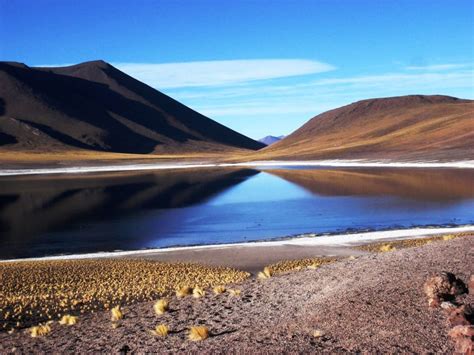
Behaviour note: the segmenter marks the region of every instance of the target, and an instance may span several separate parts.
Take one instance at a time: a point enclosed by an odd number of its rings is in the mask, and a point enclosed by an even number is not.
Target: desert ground
[[[263,352],[379,352],[453,353],[454,344],[447,335],[451,327],[442,309],[429,307],[423,286],[430,277],[446,271],[454,274],[466,283],[474,272],[474,239],[471,233],[458,237],[437,237],[361,246],[338,258],[310,258],[271,263],[262,278],[235,269],[210,266],[198,266],[193,270],[202,276],[197,298],[189,296],[178,298],[171,289],[158,295],[150,287],[149,300],[137,300],[123,305],[120,312],[123,318],[112,321],[110,309],[83,313],[70,311],[78,317],[74,325],[60,325],[55,319],[47,325],[49,332],[43,336],[31,337],[32,329],[28,327],[0,332],[0,353],[130,351],[137,353],[156,352],[168,353],[187,352],[221,353],[236,352],[248,353]],[[153,261],[123,259],[107,261],[111,263],[135,263],[156,264],[162,278],[168,280],[171,264]],[[205,326],[210,337],[200,341],[188,340],[188,330],[194,326]],[[121,291],[130,289],[130,275],[116,272],[113,276],[120,286],[110,286],[108,292],[116,288]],[[155,314],[154,304],[159,297],[167,298],[170,307],[161,315]],[[472,293],[461,295],[458,301],[472,306],[474,299]],[[166,325],[169,331],[165,337],[152,332],[158,325]],[[215,294],[211,288],[220,283],[227,284],[223,293]],[[174,277],[182,277],[191,266],[179,264],[180,270]],[[26,270],[18,270],[20,263],[12,263],[8,266],[18,275]],[[143,274],[142,283],[153,279],[148,274]],[[31,294],[43,292],[40,285],[37,289],[31,288]],[[1,290],[6,295],[13,296],[13,290]],[[247,263],[247,269],[252,270],[257,266]],[[102,265],[102,274],[111,271]],[[156,289],[167,286],[157,283]],[[79,264],[95,262],[82,260]],[[1,275],[6,280],[7,272]]]

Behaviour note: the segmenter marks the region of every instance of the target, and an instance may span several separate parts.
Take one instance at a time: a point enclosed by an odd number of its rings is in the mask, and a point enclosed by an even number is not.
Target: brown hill
[[[445,96],[430,96],[416,95],[408,96],[365,100],[323,113],[313,118],[300,128],[284,139],[252,155],[257,159],[306,159],[365,158],[420,159],[474,159],[474,101]]]
[[[244,149],[257,150],[264,145],[240,134],[192,110],[160,92],[129,76],[103,61],[94,61],[67,67],[49,68],[32,68],[20,63],[0,62],[0,150],[19,151],[54,151],[83,149],[109,152],[174,154],[175,153],[221,151]]]

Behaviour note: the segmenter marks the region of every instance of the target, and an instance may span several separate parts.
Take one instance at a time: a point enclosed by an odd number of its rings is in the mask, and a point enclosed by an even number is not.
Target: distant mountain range
[[[204,116],[160,92],[120,71],[104,61],[94,61],[66,67],[33,68],[20,63],[0,62],[0,153],[31,152],[42,153],[63,151],[72,152],[119,152],[123,153],[177,155],[213,153],[216,157],[229,157],[234,151],[240,160],[265,159],[358,159],[459,160],[474,159],[474,101],[439,95],[430,96],[416,95],[364,100],[317,115],[289,136],[269,136],[255,141]]]
[[[286,136],[283,135],[279,136],[275,136],[269,135],[265,137],[258,140],[260,142],[268,146],[269,145],[273,144],[281,140]]]
[[[251,155],[257,159],[388,159],[459,160],[474,159],[474,101],[439,95],[430,96],[418,95],[364,100],[323,113],[315,117],[284,139]]]
[[[264,145],[232,130],[194,111],[162,93],[131,77],[103,61],[94,61],[66,67],[49,68],[32,68],[20,63],[0,62],[0,149],[41,151],[86,149],[110,152],[139,153],[170,153],[222,151],[241,149],[254,150],[264,147]]]

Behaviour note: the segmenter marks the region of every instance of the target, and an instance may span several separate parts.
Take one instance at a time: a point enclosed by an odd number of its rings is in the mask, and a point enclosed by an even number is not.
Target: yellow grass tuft
[[[121,308],[118,304],[118,306],[112,308],[111,311],[111,318],[112,322],[115,322],[122,319],[123,318],[123,314],[121,310]]]
[[[269,267],[265,267],[263,271],[258,273],[258,278],[261,279],[266,279],[271,277],[272,275],[272,273]]]
[[[154,335],[162,337],[166,337],[168,335],[169,331],[169,327],[163,324],[162,324],[157,326],[156,326],[154,330],[151,331]]]
[[[446,241],[461,237],[472,237],[472,233],[458,233],[456,234],[452,234],[440,236],[441,235],[430,237],[425,237],[409,239],[405,239],[401,240],[383,243],[373,243],[360,246],[356,247],[356,249],[365,251],[378,253],[380,252],[396,250],[415,247],[418,247],[435,242]]]
[[[63,315],[68,314],[78,315],[95,313],[105,310],[109,311],[114,305],[130,305],[146,301],[156,300],[184,285],[200,285],[203,289],[218,285],[236,284],[251,276],[246,272],[226,267],[214,267],[188,263],[176,262],[172,263],[132,259],[98,259],[96,260],[59,260],[12,262],[0,263],[0,333],[18,327],[17,323],[20,322],[23,329],[42,324],[49,320],[60,320]]]
[[[168,311],[169,307],[169,302],[165,299],[159,299],[154,305],[154,310],[157,315],[161,315]]]
[[[216,285],[213,289],[214,294],[218,295],[226,292],[226,290],[225,286],[219,285],[217,287]]]
[[[190,328],[189,334],[188,336],[190,340],[195,341],[199,341],[207,339],[209,336],[209,332],[207,327],[203,326],[194,326]]]
[[[314,258],[300,259],[290,260],[286,260],[278,262],[274,264],[269,265],[266,269],[270,271],[271,275],[283,273],[291,271],[297,271],[303,269],[316,269],[325,264],[331,263],[336,261],[339,259],[328,257],[318,257]],[[263,275],[261,275],[262,278],[267,278]]]
[[[317,329],[318,330],[314,330],[313,335],[315,338],[319,338],[324,336],[325,335],[324,331]]]
[[[451,234],[449,235],[445,235],[441,238],[445,241],[451,240],[457,237],[456,236],[456,235]]]
[[[69,315],[65,315],[59,320],[59,324],[64,325],[73,325],[77,323],[77,321],[78,317]]]
[[[385,244],[380,246],[380,252],[389,252],[397,250],[395,249],[397,248],[390,244]]]
[[[182,298],[192,294],[194,289],[188,286],[183,286],[185,287],[182,287],[177,290],[176,291],[176,295],[178,298]]]
[[[241,294],[241,290],[239,289],[229,289],[228,291],[231,296],[240,296]]]
[[[42,325],[34,326],[29,329],[31,337],[37,337],[46,335],[51,332],[51,330],[50,326],[46,324],[47,325]]]
[[[205,291],[201,288],[198,286],[196,286],[193,290],[193,297],[196,298],[200,298],[205,296]]]

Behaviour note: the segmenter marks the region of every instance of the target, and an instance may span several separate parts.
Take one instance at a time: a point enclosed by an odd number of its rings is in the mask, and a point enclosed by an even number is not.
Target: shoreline
[[[252,271],[274,260],[281,260],[285,258],[303,258],[307,255],[320,256],[347,256],[355,254],[352,247],[378,241],[386,241],[401,240],[411,238],[421,238],[440,234],[453,233],[474,232],[474,225],[466,225],[461,227],[419,228],[403,229],[317,236],[316,234],[307,234],[274,240],[234,243],[175,247],[122,251],[102,252],[62,255],[28,258],[10,259],[0,260],[0,264],[5,263],[16,263],[38,261],[67,260],[102,259],[143,257],[149,259],[165,261],[181,261],[200,262],[204,260],[209,260],[207,264],[236,267],[244,265],[244,269]]]
[[[0,169],[0,176],[44,175],[55,174],[77,174],[101,172],[145,171],[152,170],[187,169],[205,168],[252,167],[289,167],[300,166],[323,167],[358,167],[362,168],[366,167],[399,168],[443,168],[474,169],[474,160],[454,161],[443,162],[441,161],[400,161],[382,160],[354,159],[352,160],[330,160],[286,161],[271,160],[267,161],[257,161],[234,163],[226,163],[208,162],[204,161],[200,163],[178,162],[169,164],[165,163],[125,164],[86,166],[54,167],[45,168],[15,169]]]

